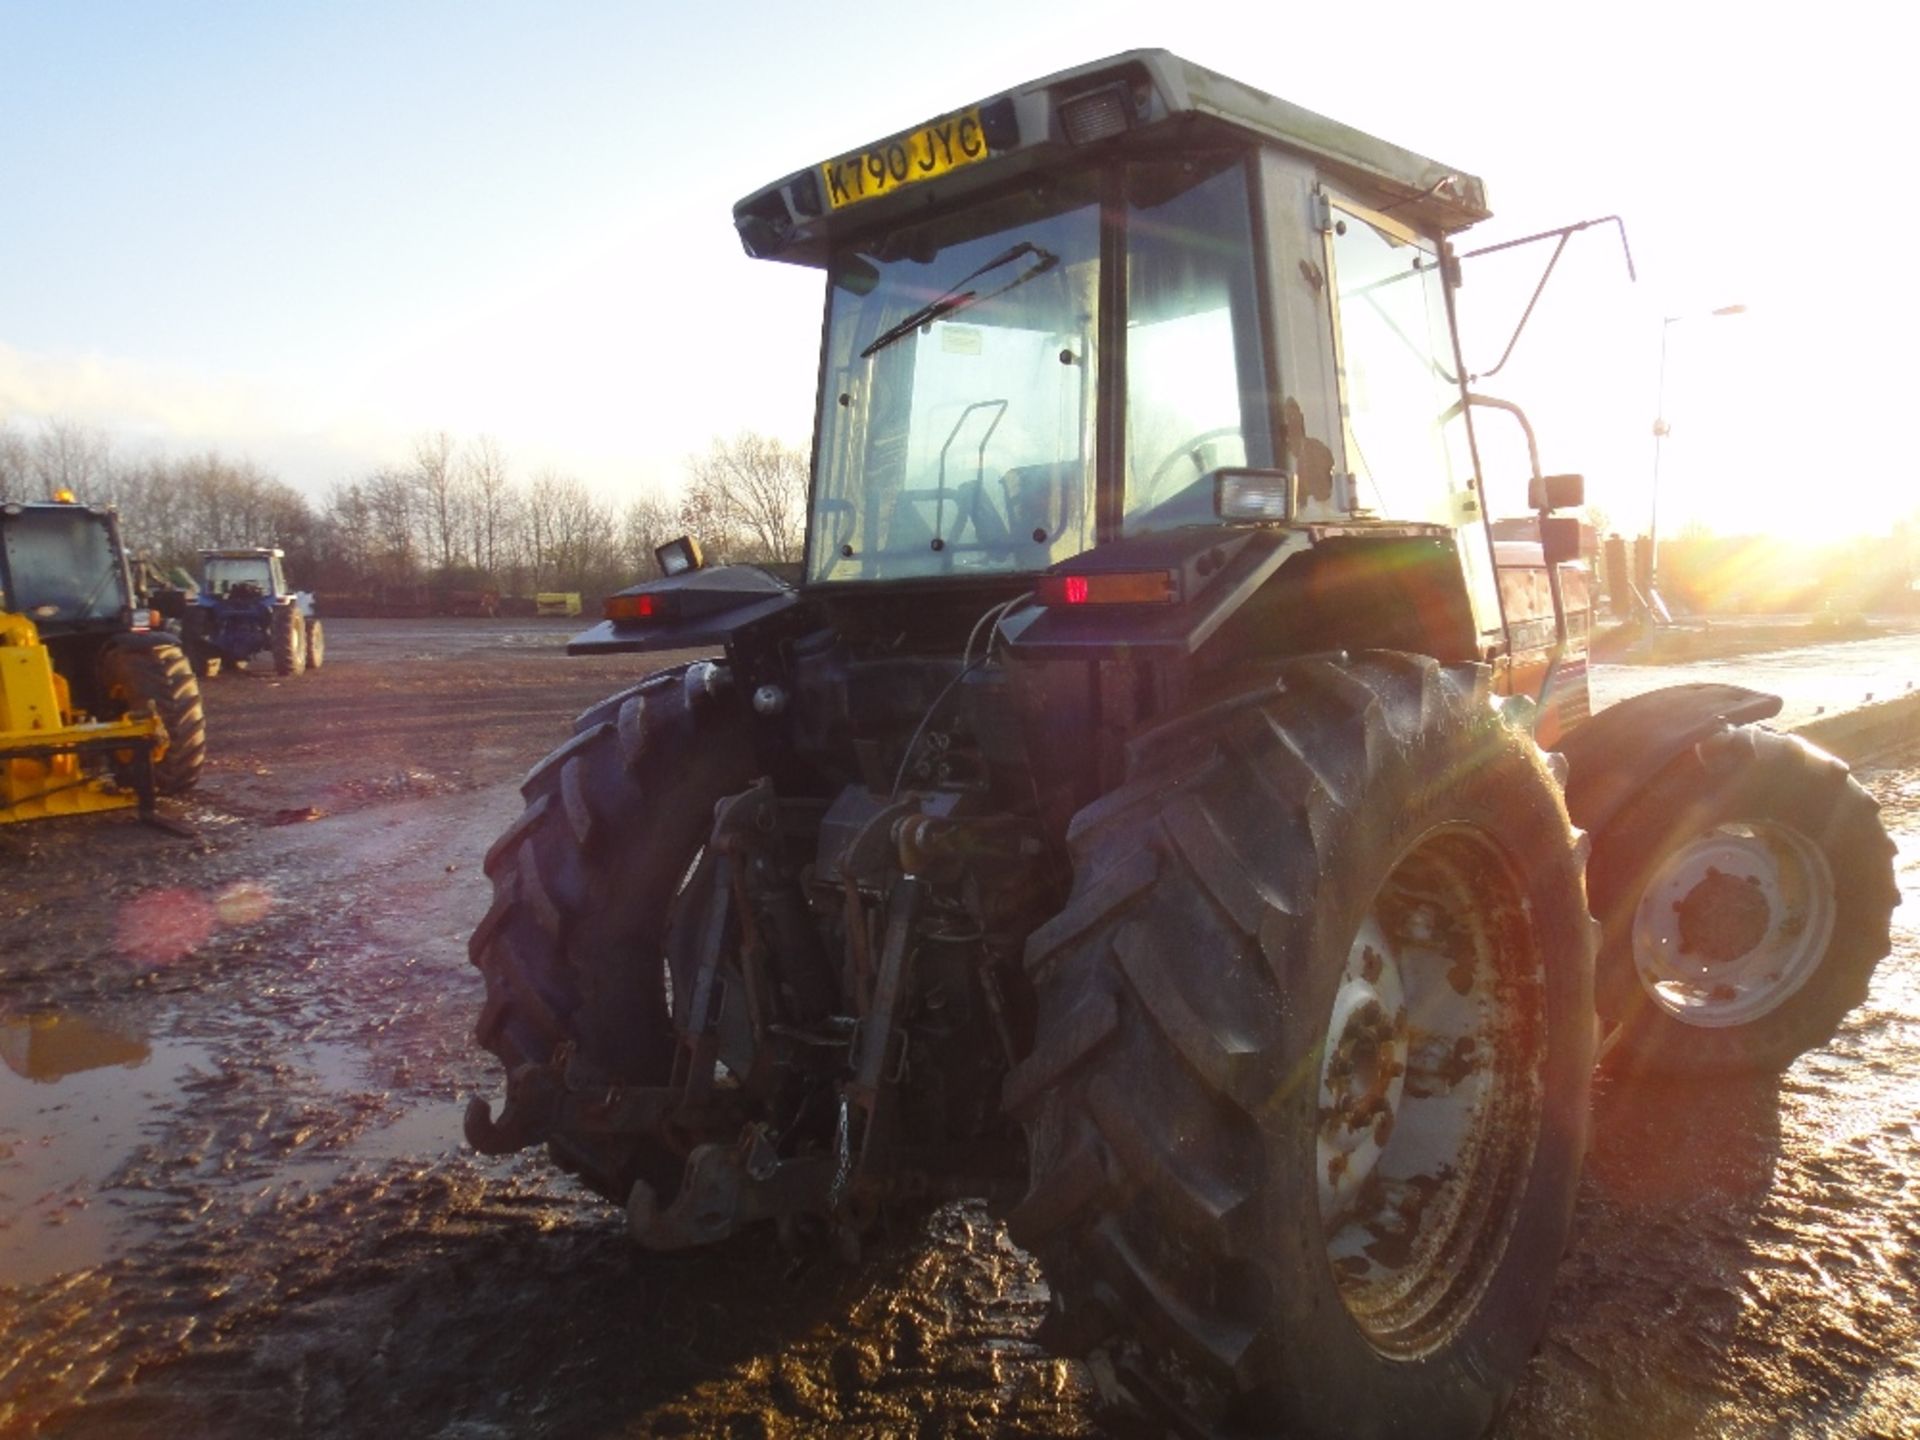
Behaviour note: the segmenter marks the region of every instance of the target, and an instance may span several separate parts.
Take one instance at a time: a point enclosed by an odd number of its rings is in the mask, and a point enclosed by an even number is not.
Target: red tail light
[[[603,602],[603,617],[610,620],[650,620],[658,617],[659,611],[655,595],[642,593],[608,596]]]
[[[1042,577],[1036,587],[1036,597],[1042,605],[1059,607],[1114,604],[1166,604],[1177,600],[1178,591],[1174,573],[1166,570],[1054,575]]]

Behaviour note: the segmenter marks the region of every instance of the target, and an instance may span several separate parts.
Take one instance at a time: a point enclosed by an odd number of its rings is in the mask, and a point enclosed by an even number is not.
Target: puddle
[[[143,1133],[177,1101],[180,1082],[192,1067],[206,1064],[206,1050],[190,1044],[160,1041],[78,1015],[41,1013],[0,1017],[0,1207],[0,1285],[29,1285],[100,1263],[112,1252],[139,1197],[107,1188],[110,1178],[143,1142]]]
[[[356,1158],[379,1163],[404,1159],[422,1159],[454,1154],[463,1146],[460,1107],[452,1102],[428,1102],[406,1110],[391,1121],[370,1130],[353,1142],[348,1152]]]
[[[455,1154],[462,1146],[461,1103],[454,1100],[407,1100],[380,1086],[371,1074],[372,1060],[365,1048],[349,1043],[315,1040],[302,1045],[297,1061],[330,1095],[377,1098],[396,1113],[373,1122],[327,1158],[328,1182],[356,1163],[383,1164],[400,1159],[420,1159]]]

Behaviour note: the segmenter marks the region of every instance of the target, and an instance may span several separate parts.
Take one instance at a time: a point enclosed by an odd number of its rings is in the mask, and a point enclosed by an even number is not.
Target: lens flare
[[[273,907],[273,897],[265,887],[254,881],[238,881],[219,891],[213,899],[213,910],[220,924],[230,926],[245,925],[259,922],[265,918]]]
[[[186,890],[161,890],[146,893],[127,902],[119,913],[116,938],[119,951],[140,964],[157,967],[181,959],[205,942],[217,923],[214,908],[203,896]]]

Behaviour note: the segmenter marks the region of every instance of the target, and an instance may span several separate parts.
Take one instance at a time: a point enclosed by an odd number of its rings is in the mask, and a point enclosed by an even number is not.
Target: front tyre
[[[1005,1097],[1029,1135],[1031,1190],[1009,1219],[1017,1239],[1037,1251],[1055,1295],[1048,1334],[1166,1428],[1325,1437],[1464,1437],[1482,1434],[1507,1398],[1542,1330],[1553,1271],[1565,1245],[1584,1146],[1594,1030],[1582,850],[1544,756],[1490,708],[1485,670],[1378,652],[1291,662],[1275,688],[1205,712],[1139,749],[1128,784],[1077,816],[1069,835],[1076,880],[1067,908],[1028,944],[1040,1011],[1033,1054],[1009,1076]]]
[[[103,685],[118,715],[145,708],[150,702],[160,716],[168,738],[167,751],[154,768],[155,790],[162,795],[179,795],[191,789],[198,781],[206,759],[206,730],[204,709],[198,684],[183,650],[169,642],[146,647],[108,650],[101,660]]]
[[[1614,1031],[1607,1062],[1616,1070],[1679,1073],[1779,1073],[1803,1052],[1829,1041],[1848,1012],[1865,998],[1876,963],[1890,950],[1890,914],[1900,897],[1893,873],[1894,847],[1878,819],[1878,806],[1837,759],[1796,736],[1743,726],[1712,737],[1655,778],[1595,837],[1591,881],[1594,910],[1605,930],[1595,985],[1600,1014]]]
[[[305,620],[305,668],[310,671],[322,668],[325,656],[325,639],[323,623],[318,617],[312,617]]]
[[[303,620],[293,605],[278,606],[273,612],[271,623],[271,645],[276,675],[284,677],[297,674],[304,668],[306,656],[306,635]]]
[[[196,605],[188,608],[181,622],[182,645],[196,679],[206,680],[217,676],[221,665],[221,656],[210,639],[210,626],[206,610]]]

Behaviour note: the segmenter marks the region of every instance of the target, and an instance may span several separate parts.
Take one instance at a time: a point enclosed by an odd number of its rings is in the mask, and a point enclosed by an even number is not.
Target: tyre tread
[[[1064,1322],[1114,1375],[1136,1368],[1182,1434],[1234,1424],[1241,1404],[1267,1405],[1289,1344],[1281,1325],[1293,1276],[1267,1272],[1264,1125],[1300,1095],[1298,1069],[1277,1046],[1291,984],[1315,922],[1325,855],[1389,754],[1401,774],[1418,771],[1423,746],[1442,745],[1437,762],[1471,747],[1473,726],[1496,723],[1483,667],[1445,667],[1430,658],[1371,653],[1303,658],[1243,702],[1214,703],[1197,725],[1170,724],[1130,752],[1138,768],[1119,790],[1083,810],[1068,828],[1075,888],[1060,916],[1031,935],[1025,960],[1039,991],[1041,1021],[1030,1057],[1010,1074],[1002,1095],[1030,1138],[1030,1189],[1008,1218],[1015,1239],[1038,1253]],[[1559,845],[1558,928],[1589,942],[1579,888],[1580,847],[1542,756],[1510,732],[1501,753],[1529,766],[1540,795],[1555,797],[1523,820]],[[1584,976],[1568,991],[1588,1014]],[[1560,1138],[1575,1147],[1582,1131],[1569,1123]],[[1382,1433],[1420,1433],[1397,1421]],[[1589,1043],[1571,1026],[1565,1045]]]

